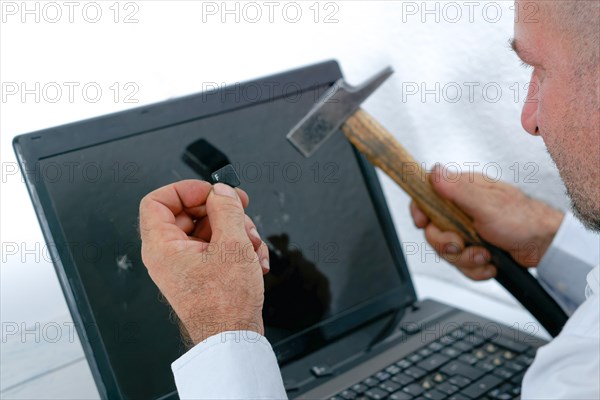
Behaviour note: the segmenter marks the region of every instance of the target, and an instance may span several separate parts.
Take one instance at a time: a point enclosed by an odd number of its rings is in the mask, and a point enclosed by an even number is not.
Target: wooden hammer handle
[[[381,169],[408,193],[436,226],[444,231],[452,231],[458,233],[467,244],[481,245],[482,241],[474,228],[472,219],[452,203],[438,195],[432,187],[426,172],[394,137],[381,125],[364,110],[360,109],[345,121],[341,128],[346,136],[361,153],[365,155],[370,162]]]

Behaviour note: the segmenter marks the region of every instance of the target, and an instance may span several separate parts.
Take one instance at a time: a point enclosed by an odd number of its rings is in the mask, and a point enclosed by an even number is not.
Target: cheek
[[[568,93],[563,93],[561,87],[554,81],[550,79],[546,79],[539,85],[538,92],[537,117],[540,134],[547,145],[558,141],[566,134],[569,115],[568,108]]]

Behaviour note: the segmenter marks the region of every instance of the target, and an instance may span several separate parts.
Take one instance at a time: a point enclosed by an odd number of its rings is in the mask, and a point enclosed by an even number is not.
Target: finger
[[[432,223],[429,223],[425,228],[425,236],[430,245],[441,255],[447,255],[445,254],[455,255],[461,253],[465,247],[464,242],[460,236],[453,232],[443,232]]]
[[[468,254],[464,257],[468,260],[462,260],[458,263],[457,267],[464,275],[473,280],[477,281],[486,280],[495,277],[497,272],[496,267],[490,263],[486,263],[482,265],[472,262],[472,254]]]
[[[206,205],[201,205],[201,206],[189,208],[184,208],[180,214],[176,215],[176,225],[185,232],[191,236],[196,226],[197,221],[202,219],[206,217]]]
[[[262,243],[262,240],[259,233],[258,232],[255,225],[252,220],[249,216],[245,215],[245,228],[249,238],[253,245],[255,251],[258,251]]]
[[[206,217],[196,221],[195,227],[193,231],[190,236],[209,243],[212,235],[212,230],[211,230],[209,218]]]
[[[491,263],[491,257],[489,253],[485,248],[477,246],[469,246],[461,252],[457,254],[440,253],[440,256],[448,262],[454,265],[466,276],[474,280],[483,280],[493,278],[496,274],[496,268]]]
[[[249,204],[249,197],[247,193],[242,189],[238,188],[235,188],[236,191],[242,203],[243,207],[243,208],[247,208]]]
[[[216,183],[207,198],[207,213],[212,233],[211,238],[211,243],[218,243],[224,241],[236,240],[243,244],[249,241],[245,228],[245,216],[242,203],[240,198],[235,190],[229,186],[221,183]]]
[[[209,218],[204,218],[197,221],[193,230],[191,236],[207,242],[210,242],[212,234],[212,230],[210,224]],[[257,251],[261,244],[262,240],[259,235],[255,225],[249,216],[244,215],[245,226],[246,232],[249,238],[253,245],[254,250]]]
[[[270,270],[270,257],[268,247],[263,241],[257,251],[257,253],[263,274],[264,275],[266,275]]]
[[[176,218],[187,210],[192,210],[191,213],[201,213],[202,206],[206,202],[212,186],[207,182],[196,180],[185,180],[162,187],[148,194],[141,200],[139,209],[140,217],[140,234],[143,241],[157,242],[162,243],[174,240],[187,239],[187,233],[182,228],[189,228],[189,221],[184,216]]]
[[[177,222],[180,226],[186,233],[190,234],[195,226],[193,224],[195,220],[202,218],[206,216],[206,205],[202,203],[202,205],[195,207],[190,208],[186,207],[182,210],[186,213],[180,216]],[[243,207],[247,208],[249,204],[249,197],[247,193],[243,190],[239,188],[235,188],[236,191],[242,202]],[[191,218],[185,218],[187,214]],[[190,222],[191,226],[192,229],[190,229]]]
[[[432,185],[438,194],[454,203],[466,213],[476,219],[481,215],[488,215],[491,207],[494,207],[493,196],[492,183],[479,173],[464,173],[460,174],[443,167],[439,164],[434,167],[429,176]]]
[[[418,206],[413,199],[410,204],[410,210],[415,226],[421,229],[425,228],[430,221],[428,217],[425,214]]]
[[[268,247],[261,238],[251,218],[246,215],[245,218],[245,225],[247,233],[253,245],[262,269],[264,275],[268,273],[270,269],[270,261]]]
[[[195,228],[195,224],[193,219],[187,213],[183,212],[175,216],[175,225],[184,232],[189,235],[194,229]]]

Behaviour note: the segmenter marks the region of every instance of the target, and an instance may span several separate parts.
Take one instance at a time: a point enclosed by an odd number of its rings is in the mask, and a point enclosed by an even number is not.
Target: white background
[[[385,125],[429,169],[435,162],[456,163],[465,169],[466,163],[477,162],[494,177],[501,171],[502,179],[518,185],[530,194],[563,209],[567,205],[562,184],[541,140],[527,135],[520,126],[520,111],[525,95],[529,72],[521,66],[506,44],[512,34],[514,13],[512,1],[458,2],[345,1],[329,2],[266,3],[178,1],[96,2],[76,2],[71,16],[65,3],[28,2],[28,9],[39,11],[24,16],[22,2],[3,2],[0,35],[0,79],[3,85],[0,115],[0,152],[2,165],[1,224],[2,257],[0,310],[2,322],[31,323],[50,321],[68,312],[51,263],[45,257],[44,242],[22,178],[16,167],[11,141],[15,135],[201,91],[214,85],[231,84],[330,59],[338,59],[348,82],[357,84],[388,64],[395,68],[395,75],[365,103],[365,108]],[[414,229],[408,213],[408,199],[389,179],[382,177],[385,193],[401,238],[416,245],[420,251],[407,255],[412,272],[431,275],[491,293],[509,301],[494,284],[474,285],[425,250],[422,233]],[[101,87],[102,93],[97,103],[85,98],[82,88],[86,83]],[[31,90],[39,83],[39,100],[34,95],[10,94],[6,91],[22,85]],[[56,93],[49,88],[55,84],[62,88],[62,97],[53,103]],[[70,100],[66,81],[78,84]],[[98,22],[92,23],[98,8],[102,12]],[[115,99],[114,83],[121,89]],[[63,15],[53,24],[58,9]],[[223,15],[224,8],[238,11]],[[253,23],[259,9],[263,16]],[[417,86],[418,94],[406,93]],[[422,97],[424,88],[432,91]]]

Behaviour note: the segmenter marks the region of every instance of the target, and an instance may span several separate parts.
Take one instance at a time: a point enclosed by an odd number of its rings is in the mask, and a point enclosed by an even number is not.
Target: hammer
[[[526,269],[518,264],[507,252],[492,245],[481,238],[473,225],[473,220],[453,203],[439,196],[434,190],[425,171],[408,152],[387,130],[365,111],[360,108],[360,104],[367,98],[388,78],[393,74],[393,69],[387,67],[360,86],[352,86],[340,79],[322,95],[312,108],[291,130],[287,135],[288,140],[306,157],[310,157],[331,135],[337,134],[340,129],[349,141],[374,165],[380,168],[406,192],[437,227],[444,231],[452,231],[460,235],[466,245],[482,246],[489,250],[494,264],[497,268],[496,280],[516,298],[542,325],[554,337],[559,333],[568,318],[563,310]]]

